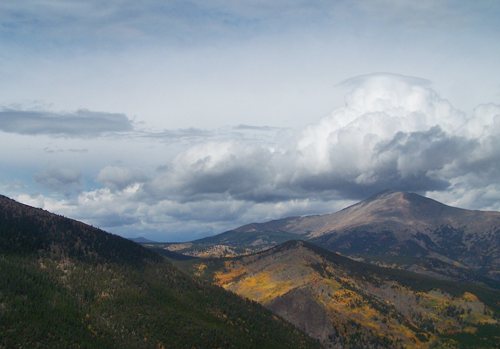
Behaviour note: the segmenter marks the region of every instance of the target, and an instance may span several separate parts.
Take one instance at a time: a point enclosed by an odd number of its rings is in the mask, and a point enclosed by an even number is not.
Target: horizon
[[[324,214],[333,214],[344,210],[361,203],[380,196],[384,194],[395,194],[399,193],[404,194],[415,194],[421,197],[432,200],[437,201],[439,204],[455,208],[469,210],[468,208],[451,206],[443,202],[438,201],[415,192],[408,192],[389,189],[385,189],[366,198],[348,205],[335,211],[321,213]],[[219,235],[236,229],[249,224],[259,224],[272,222],[295,217],[304,217],[318,215],[313,213],[308,215],[288,216],[279,217],[265,221],[255,221],[243,223],[242,225],[229,228],[228,230],[216,232],[212,234],[204,236],[202,238]],[[172,240],[157,240],[146,237],[142,235],[137,235],[135,236],[122,236],[127,239],[135,241],[141,239],[149,240],[143,243],[178,243],[192,242],[198,240],[198,239],[170,241]],[[103,228],[96,226],[97,229],[120,236],[122,235],[110,232]],[[0,195],[8,199],[13,200],[13,199],[0,193]],[[62,215],[66,218],[77,220],[76,218]],[[500,212],[498,211],[482,211],[485,212]],[[292,241],[306,241],[301,239]],[[31,206],[38,209],[40,207]]]
[[[130,238],[141,236],[156,241],[188,241],[217,234],[251,222],[262,222],[285,217],[335,212],[388,188],[423,195],[451,206],[500,212],[500,78],[495,73],[500,58],[499,33],[500,2],[488,1],[477,3],[459,0],[410,2],[385,0],[329,3],[300,1],[264,3],[260,1],[149,1],[141,5],[129,0],[119,4],[79,0],[60,2],[30,0],[0,4],[0,145],[0,193],[18,201],[97,226],[106,231]]]

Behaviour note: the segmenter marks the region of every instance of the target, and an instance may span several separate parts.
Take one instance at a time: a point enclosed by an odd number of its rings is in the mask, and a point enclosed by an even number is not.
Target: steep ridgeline
[[[258,304],[244,300],[222,289],[191,278],[179,271],[161,256],[130,241],[78,222],[18,203],[0,195],[0,348],[257,348],[316,348],[317,343]]]
[[[321,341],[325,348],[494,348],[500,342],[499,310],[500,292],[474,284],[441,280],[403,270],[382,268],[375,265],[358,262],[302,241],[290,241],[272,249],[246,256],[218,259],[194,259],[177,263],[186,271],[223,287],[249,299],[257,301]]]
[[[251,224],[211,237],[182,245],[166,246],[179,252],[204,256],[228,256],[259,251],[291,239],[300,239],[309,241],[320,246],[349,256],[384,265],[403,268],[436,276],[467,280],[480,281],[494,285],[499,285],[492,280],[500,281],[500,212],[473,211],[451,207],[417,194],[398,192],[384,192],[333,214],[287,218],[266,223]]]
[[[307,236],[310,241],[334,251],[392,265],[402,265],[409,269],[424,273],[445,275],[460,279],[487,281],[480,276],[500,281],[500,212],[489,212],[466,210],[448,206],[413,193],[390,192],[381,194],[329,216],[325,216],[323,222]],[[307,226],[313,222],[303,220],[299,226]]]

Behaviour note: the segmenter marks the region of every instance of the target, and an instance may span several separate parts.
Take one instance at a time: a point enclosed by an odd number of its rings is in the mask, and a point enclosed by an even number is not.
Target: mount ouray
[[[497,287],[500,280],[500,212],[490,212],[469,210],[452,207],[414,193],[386,191],[332,214],[285,218],[263,223],[252,223],[218,235],[182,244],[169,244],[161,246],[170,250],[199,257],[232,256],[251,253],[267,249],[283,242],[296,239],[305,240],[329,250],[360,260],[386,266],[405,269],[446,279],[477,281]]]

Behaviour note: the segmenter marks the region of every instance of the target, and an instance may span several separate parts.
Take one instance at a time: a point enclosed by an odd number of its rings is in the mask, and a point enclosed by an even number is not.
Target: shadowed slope
[[[82,261],[94,262],[139,263],[147,261],[159,261],[160,259],[158,255],[133,242],[85,224],[81,222],[56,215],[41,209],[31,207],[17,202],[4,196],[0,196],[0,249],[3,253],[21,255],[44,255],[48,257],[67,258],[74,258]]]
[[[316,348],[317,344],[294,327],[255,303],[244,300],[218,287],[194,280],[178,270],[163,257],[132,242],[78,222],[18,203],[4,197],[0,197],[0,310],[0,348],[33,347],[64,348],[74,347],[97,348],[253,348],[257,347],[282,348]]]

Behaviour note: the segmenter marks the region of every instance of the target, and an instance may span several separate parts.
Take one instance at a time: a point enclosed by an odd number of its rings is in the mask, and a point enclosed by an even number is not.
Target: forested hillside
[[[292,326],[256,303],[243,299],[220,288],[195,280],[180,272],[162,257],[130,241],[78,222],[18,203],[5,197],[0,197],[0,304],[0,348],[257,348],[316,348],[318,344]]]

